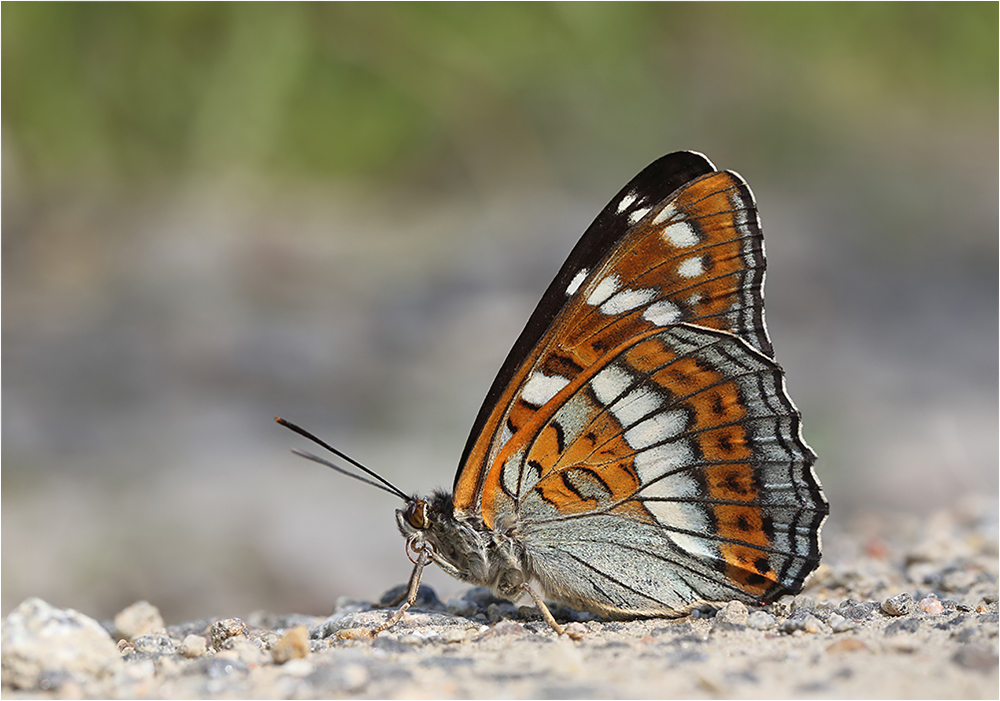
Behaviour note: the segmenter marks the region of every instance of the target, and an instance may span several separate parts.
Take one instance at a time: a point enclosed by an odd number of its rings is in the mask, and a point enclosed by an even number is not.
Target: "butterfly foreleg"
[[[385,603],[380,603],[373,606],[375,608],[393,608],[399,606],[405,601],[410,600],[411,606],[413,602],[412,595],[413,591],[419,591],[420,582],[422,567],[417,567],[418,560],[414,562],[415,567],[410,576],[407,586],[400,591],[392,600]],[[414,578],[417,578],[418,582],[414,586]]]
[[[414,562],[414,568],[409,581],[405,600],[392,616],[383,623],[367,632],[369,637],[374,637],[379,633],[390,628],[399,621],[416,600],[421,582],[423,569],[430,561],[431,547],[425,543],[419,550],[415,547],[411,546],[417,554],[417,558]],[[397,601],[389,606],[399,602]]]

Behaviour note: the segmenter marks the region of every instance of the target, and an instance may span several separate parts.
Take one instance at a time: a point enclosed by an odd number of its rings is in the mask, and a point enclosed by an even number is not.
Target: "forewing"
[[[685,321],[735,334],[768,358],[773,353],[763,319],[764,252],[756,206],[747,184],[733,172],[718,172],[702,155],[684,152],[663,156],[638,175],[609,203],[581,239],[537,307],[496,378],[471,433],[455,482],[454,503],[457,512],[478,512],[490,527],[502,502],[503,494],[483,496],[489,484],[499,484],[504,463],[497,458],[507,445],[554,396],[594,365],[603,365],[610,350],[642,334]]]

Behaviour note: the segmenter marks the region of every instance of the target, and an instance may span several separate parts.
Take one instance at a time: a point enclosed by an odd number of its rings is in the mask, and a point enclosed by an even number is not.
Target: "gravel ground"
[[[347,630],[380,622],[387,613],[366,602],[339,600],[331,617],[255,613],[245,619],[202,620],[166,626],[155,606],[141,601],[105,623],[28,598],[3,621],[2,676],[4,698],[140,697],[273,698],[529,697],[538,698],[775,697],[998,698],[998,554],[996,502],[967,500],[959,506],[924,517],[855,519],[850,532],[826,533],[827,557],[802,593],[758,610],[733,602],[677,620],[604,621],[555,606],[553,612],[583,637],[578,641],[556,637],[533,609],[498,600],[476,588],[444,604],[426,587],[417,605],[397,626],[373,639],[351,637]]]

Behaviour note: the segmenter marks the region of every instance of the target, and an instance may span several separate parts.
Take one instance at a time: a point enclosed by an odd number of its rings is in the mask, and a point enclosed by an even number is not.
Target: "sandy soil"
[[[555,635],[532,609],[496,600],[486,590],[474,589],[444,604],[426,588],[418,604],[398,625],[374,638],[351,637],[356,628],[378,624],[388,613],[365,602],[339,601],[332,617],[255,614],[246,619],[204,620],[164,627],[155,606],[138,604],[100,625],[75,611],[52,609],[36,598],[8,615],[3,632],[3,698],[131,697],[382,698],[432,697],[515,698],[797,697],[990,698],[998,697],[997,506],[992,502],[969,500],[926,518],[856,518],[850,533],[826,533],[827,557],[803,593],[756,611],[734,602],[678,620],[605,621],[556,607],[553,612],[583,637],[577,641]]]

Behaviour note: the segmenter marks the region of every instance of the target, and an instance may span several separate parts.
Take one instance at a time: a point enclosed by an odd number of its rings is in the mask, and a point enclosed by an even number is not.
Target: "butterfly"
[[[565,632],[544,604],[546,599],[612,618],[679,616],[703,605],[734,600],[760,605],[799,591],[820,560],[820,530],[829,508],[813,466],[817,456],[802,438],[800,414],[787,392],[764,321],[763,294],[765,259],[761,227],[753,194],[739,174],[719,170],[702,154],[684,151],[667,154],[644,169],[617,194],[590,225],[542,297],[498,373],[475,420],[451,492],[437,491],[427,497],[410,496],[294,424],[282,423],[334,451],[383,483],[375,483],[302,451],[296,451],[392,493],[406,501],[395,517],[414,565],[405,602],[372,635],[397,623],[415,600],[424,567],[433,562],[452,576],[513,600],[527,593],[555,632]]]

